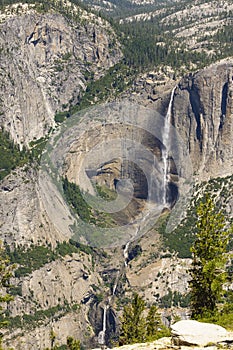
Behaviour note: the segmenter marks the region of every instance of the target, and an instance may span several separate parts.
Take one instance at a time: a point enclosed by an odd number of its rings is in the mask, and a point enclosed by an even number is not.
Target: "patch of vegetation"
[[[9,133],[5,132],[7,131],[0,130],[0,155],[1,153],[0,162],[0,180],[1,180],[6,176],[13,170],[18,166],[22,166],[28,162],[30,158],[30,154],[29,153],[24,146],[22,150],[21,151],[19,145],[16,145],[12,139],[10,137]]]
[[[61,123],[65,121],[66,119],[70,117],[70,113],[67,111],[63,111],[65,112],[57,112],[54,117],[55,122],[57,123]]]
[[[205,37],[200,39],[201,41],[206,40],[207,44],[208,50],[215,49],[217,52],[216,57],[219,59],[232,56],[233,54],[233,46],[232,44],[233,40],[232,36],[233,26],[232,24],[227,24],[229,25],[224,25],[223,28],[219,29],[214,35]]]
[[[189,204],[185,217],[177,227],[171,232],[166,232],[167,223],[169,219],[169,214],[163,215],[157,223],[156,228],[163,238],[164,247],[169,249],[172,252],[178,252],[178,256],[182,258],[191,258],[190,248],[194,242],[197,231],[196,226],[197,216],[196,209],[203,201],[203,199],[207,193],[212,193],[215,199],[217,209],[222,211],[230,225],[233,221],[233,220],[226,211],[226,208],[232,197],[230,190],[233,183],[233,175],[221,179],[220,177],[211,179],[207,182],[204,182],[195,186],[193,190],[193,196]],[[228,252],[233,246],[233,236],[231,234],[228,245]]]
[[[12,263],[15,263],[20,265],[21,266],[17,268],[14,273],[16,277],[20,277],[29,274],[33,271],[38,269],[43,266],[47,263],[55,260],[57,257],[56,253],[53,252],[50,248],[43,246],[31,246],[31,248],[26,250],[25,248],[17,249],[16,248],[13,252],[8,249],[8,254],[10,259]]]
[[[215,315],[218,310],[218,303],[222,301],[222,297],[224,293],[223,287],[227,281],[227,271],[226,273],[227,256],[226,252],[230,231],[232,232],[233,226],[228,229],[226,227],[226,220],[222,212],[216,206],[212,197],[207,194],[203,199],[196,209],[197,217],[196,225],[197,231],[196,237],[191,249],[193,257],[190,273],[191,279],[189,282],[190,290],[190,305],[193,318],[205,317],[207,315]]]
[[[132,299],[131,303],[124,306],[122,315],[121,320],[120,335],[119,340],[119,345],[131,344],[135,343],[155,340],[165,336],[169,336],[169,330],[163,326],[161,321],[160,316],[157,311],[157,307],[154,305],[151,306],[147,312],[147,317],[144,316],[145,306],[145,302],[139,295],[135,293]]]
[[[38,163],[41,157],[43,151],[46,145],[50,134],[52,130],[52,127],[46,136],[36,140],[29,142],[29,149],[24,146],[22,148],[12,140],[9,133],[1,129],[0,130],[0,152],[1,156],[0,161],[0,181],[12,171],[16,169],[16,167],[21,167],[28,163],[32,164],[33,162]]]
[[[79,340],[77,340],[72,337],[69,336],[68,335],[66,344],[62,345],[57,345],[56,340],[56,335],[52,330],[51,333],[50,337],[51,341],[51,347],[49,348],[44,349],[47,350],[84,350]]]
[[[116,302],[118,310],[122,309],[120,308],[130,303],[131,302],[131,298],[124,296],[120,295],[117,299]]]
[[[73,243],[71,239],[69,242],[66,242],[58,243],[55,250],[56,255],[64,257],[64,256],[68,255],[72,255],[72,253],[78,253],[82,250],[83,251],[85,251],[85,253],[90,254],[90,251],[86,248],[90,248],[83,245],[79,245],[79,247],[74,244]],[[80,248],[83,247],[83,249]]]
[[[71,305],[65,304],[63,305],[59,305],[52,307],[48,309],[44,309],[38,310],[33,313],[29,314],[24,314],[21,316],[11,317],[7,317],[8,327],[11,330],[16,328],[20,328],[28,330],[31,330],[43,324],[48,319],[54,318],[58,320],[60,318],[66,314],[67,313],[75,309],[77,310],[77,304]]]
[[[7,306],[13,299],[12,295],[4,292],[5,287],[7,290],[10,286],[10,279],[12,275],[12,272],[14,268],[14,265],[12,265],[7,254],[2,242],[0,242],[0,330],[7,327],[8,325],[7,313],[8,311]],[[3,332],[0,332],[0,350],[3,350],[2,344],[3,336]]]
[[[158,229],[159,233],[163,236],[164,246],[169,249],[172,253],[173,251],[178,252],[178,256],[182,258],[190,258],[191,256],[190,248],[195,238],[195,224],[196,216],[192,210],[188,210],[186,218],[182,220],[182,221],[179,225],[174,231],[170,232],[166,232],[166,226],[168,218],[164,222]]]
[[[68,202],[83,221],[88,222],[95,224],[96,223],[95,219],[92,214],[91,208],[86,202],[82,195],[81,191],[78,185],[75,184],[68,181],[67,177],[66,176],[63,180],[63,188],[64,194]]]
[[[14,272],[15,277],[21,277],[25,276],[42,267],[46,264],[67,255],[72,255],[72,253],[78,253],[82,251],[93,256],[93,252],[91,248],[80,243],[71,240],[67,242],[58,243],[54,251],[48,246],[36,246],[32,245],[29,249],[23,248],[15,248],[12,252],[7,246],[6,249],[11,263],[20,265]],[[12,287],[13,294],[20,294],[20,286]]]
[[[176,292],[172,292],[170,289],[168,293],[169,294],[167,294],[160,298],[159,303],[159,307],[164,308],[178,307],[185,308],[189,306],[190,299],[190,295],[188,294],[183,295],[179,292],[175,291]]]
[[[104,297],[103,293],[97,293],[99,294],[95,294],[95,299],[97,303],[101,303],[99,302],[103,301]]]
[[[233,291],[230,290],[225,292],[224,299],[224,303],[219,305],[220,310],[213,315],[212,315],[208,317],[200,317],[199,316],[198,321],[204,322],[217,324],[225,328],[230,331],[233,331]]]
[[[122,24],[117,26],[115,26],[124,48],[125,63],[131,67],[138,68],[141,70],[146,70],[162,65],[168,65],[177,69],[185,66],[190,68],[190,63],[198,64],[199,68],[208,64],[211,62],[211,56],[203,51],[199,52],[187,50],[183,44],[178,41],[174,41],[174,36],[171,30],[158,19],[160,18],[155,18],[150,21],[142,21]]]
[[[58,1],[57,6],[55,2],[50,2],[43,0],[22,0],[21,3],[24,4],[24,3],[29,4],[35,4],[36,6],[36,10],[38,10],[40,12],[47,12],[51,7],[59,9],[62,12],[66,13],[71,15],[71,14],[68,8],[64,8],[64,7],[61,2],[60,4]],[[4,9],[6,5],[12,5],[19,2],[16,0],[1,0],[0,3],[0,9]],[[87,8],[83,3],[82,1],[76,0],[72,0],[73,4],[74,3],[81,8],[87,10]],[[64,55],[65,59],[67,56],[69,59],[69,53],[65,54]]]
[[[9,294],[13,296],[17,295],[22,296],[22,286],[20,285],[18,286],[10,286],[8,289]]]
[[[159,221],[157,227],[158,232],[160,233],[163,238],[163,244],[165,248],[169,249],[170,252],[178,252],[178,256],[182,258],[191,258],[190,248],[194,240],[195,234],[194,229],[195,231],[195,215],[193,218],[193,211],[189,210],[185,219],[183,219],[176,229],[171,232],[167,232],[166,228],[169,218],[169,214],[163,216]]]
[[[99,227],[112,227],[114,224],[114,222],[110,215],[97,210],[90,207],[87,203],[83,196],[79,186],[74,183],[69,182],[67,178],[63,178],[63,189],[66,200],[70,204],[72,208],[82,221],[95,225]],[[98,237],[98,232],[93,231],[92,235],[94,239],[95,233]]]
[[[221,326],[225,328],[230,331],[233,331],[233,314],[232,312],[230,313],[223,313],[217,314],[214,316],[202,318],[198,318],[198,321],[203,322],[216,324]]]
[[[109,187],[105,186],[101,186],[97,184],[96,183],[95,187],[100,197],[106,200],[112,201],[116,199],[117,195],[116,191],[110,189]]]
[[[74,246],[79,250],[77,251],[81,251],[87,254],[89,254],[93,256],[95,254],[94,250],[90,246],[86,245],[83,244],[78,242],[71,239],[70,238],[69,243]]]
[[[97,103],[106,102],[115,98],[121,93],[129,86],[131,85],[136,75],[136,71],[135,68],[131,68],[124,63],[120,62],[115,65],[108,70],[100,79],[96,80],[91,80],[87,86],[86,90],[83,94],[78,104],[70,108],[69,113],[74,114],[79,111],[92,105]]]
[[[51,134],[52,129],[50,129],[47,135],[39,139],[34,140],[29,143],[30,149],[30,151],[31,159],[35,161],[39,162],[42,154],[45,148],[49,138],[50,132]]]

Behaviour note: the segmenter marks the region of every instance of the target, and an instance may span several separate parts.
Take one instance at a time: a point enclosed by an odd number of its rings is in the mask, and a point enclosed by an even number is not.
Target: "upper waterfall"
[[[164,127],[162,137],[163,144],[164,146],[162,150],[163,171],[163,200],[162,202],[165,206],[167,203],[167,187],[169,168],[169,162],[168,157],[169,159],[170,145],[170,129],[172,112],[172,108],[175,90],[176,86],[172,90],[167,112],[164,122]]]

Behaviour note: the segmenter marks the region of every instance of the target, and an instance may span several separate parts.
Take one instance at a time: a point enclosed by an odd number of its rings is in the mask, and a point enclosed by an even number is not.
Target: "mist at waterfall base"
[[[143,181],[143,189],[142,193],[147,193],[147,199],[152,202],[153,202],[159,206],[163,206],[170,209],[175,203],[178,199],[179,195],[179,190],[178,185],[171,181],[170,176],[170,161],[171,163],[170,155],[172,144],[170,136],[172,109],[174,97],[176,86],[172,90],[170,98],[166,115],[164,119],[164,123],[162,131],[161,162],[157,160],[155,154],[153,157],[153,165],[150,180],[149,178],[150,183],[148,186],[147,181]],[[138,169],[139,173],[142,169]]]

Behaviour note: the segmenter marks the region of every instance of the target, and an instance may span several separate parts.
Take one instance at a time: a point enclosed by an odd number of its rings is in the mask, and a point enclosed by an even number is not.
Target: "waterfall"
[[[124,262],[125,267],[127,267],[128,263],[127,261],[128,257],[128,250],[130,242],[129,240],[126,244],[123,252],[124,258],[125,259]]]
[[[108,306],[106,305],[104,305],[103,314],[102,326],[102,330],[99,332],[98,337],[98,343],[101,345],[105,345],[105,338],[106,328],[107,314],[107,310]]]
[[[112,292],[112,296],[116,295],[115,294],[118,283],[119,275],[119,271],[117,271],[116,279],[114,284]]]
[[[162,150],[163,172],[163,204],[166,205],[167,203],[167,180],[169,169],[169,162],[168,160],[170,148],[170,137],[169,139],[170,133],[170,128],[172,111],[172,107],[175,89],[176,89],[176,85],[172,91],[168,107],[167,113],[165,117],[164,126],[162,137],[163,144],[164,146]]]

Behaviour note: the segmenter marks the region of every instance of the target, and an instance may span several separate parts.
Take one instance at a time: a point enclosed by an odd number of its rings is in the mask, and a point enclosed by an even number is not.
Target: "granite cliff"
[[[10,330],[5,332],[5,343],[18,349],[39,350],[51,345],[51,331],[55,331],[57,344],[64,344],[68,335],[78,338],[89,348],[95,346],[98,334],[102,329],[104,306],[109,303],[107,315],[107,337],[113,337],[118,328],[117,315],[132,291],[140,292],[149,304],[156,302],[161,304],[163,318],[166,323],[173,311],[185,318],[187,314],[187,309],[178,310],[176,306],[184,301],[188,288],[188,275],[186,271],[190,263],[190,259],[182,259],[167,249],[159,231],[160,225],[169,210],[164,210],[161,221],[141,238],[127,246],[104,251],[72,243],[61,245],[72,237],[72,219],[69,227],[71,231],[61,233],[54,223],[62,226],[64,212],[59,212],[53,207],[53,221],[46,211],[40,190],[37,162],[32,162],[14,170],[0,182],[0,220],[1,238],[11,251],[12,261],[17,261],[16,275],[12,280],[15,299],[9,304],[7,312],[11,322]],[[58,128],[54,120],[55,113],[68,110],[69,106],[78,102],[86,88],[88,82],[96,80],[105,74],[109,67],[114,66],[122,57],[120,45],[110,24],[101,18],[65,1],[60,10],[56,3],[47,10],[32,4],[19,4],[5,7],[1,12],[0,37],[1,63],[0,124],[21,147],[46,136],[51,128]],[[144,105],[165,117],[170,101],[171,105],[171,122],[177,129],[190,155],[196,181],[208,180],[212,177],[233,175],[232,155],[232,124],[233,120],[232,93],[233,62],[229,59],[174,80],[174,72],[167,66],[167,71],[157,68],[152,72],[138,75],[131,87],[117,98]],[[113,128],[110,122],[105,128],[102,136],[100,127],[88,133],[84,139],[80,138],[72,145],[64,172],[72,181],[76,181],[77,172],[85,150],[106,138],[126,138],[132,130],[123,126]],[[97,177],[100,185],[107,185],[114,191],[114,179],[120,176],[121,163],[115,159],[111,162],[99,164]],[[137,135],[137,141],[142,142],[160,159],[162,152],[161,143],[149,138],[146,132],[141,130]],[[224,190],[229,198],[232,182],[222,183],[217,191]],[[141,184],[137,193],[145,199],[145,179],[139,176]],[[165,304],[173,300],[175,295],[179,297],[177,305]],[[228,215],[232,217],[232,200],[227,207]],[[48,249],[42,253],[37,247],[42,245]],[[171,91],[174,87],[174,97],[171,102]]]
[[[1,77],[0,108],[1,124],[12,136],[17,143],[26,144],[45,135],[55,125],[54,116],[56,112],[67,110],[70,104],[76,104],[81,94],[86,88],[87,82],[92,78],[97,79],[110,67],[118,62],[122,55],[114,32],[108,22],[68,2],[59,9],[55,2],[51,3],[50,8],[46,11],[40,8],[40,4],[17,4],[5,7],[1,12],[0,35],[1,59],[0,67]]]
[[[213,65],[204,70],[191,74],[180,81],[175,91],[173,107],[173,122],[182,137],[191,156],[194,171],[198,173],[200,181],[212,177],[232,175],[232,158],[233,142],[232,138],[233,128],[233,108],[232,104],[233,92],[233,66],[231,60],[217,65]]]
[[[122,95],[122,99],[128,99],[133,102],[141,104],[149,108],[154,109],[165,116],[170,100],[172,88],[175,88],[172,104],[172,116],[171,121],[177,130],[183,141],[190,155],[195,176],[197,175],[200,181],[219,176],[226,176],[232,174],[232,117],[233,113],[232,106],[233,68],[232,59],[229,58],[211,65],[204,69],[185,75],[181,78],[173,80],[174,73],[172,70],[162,71],[152,71],[139,77],[128,91]]]

